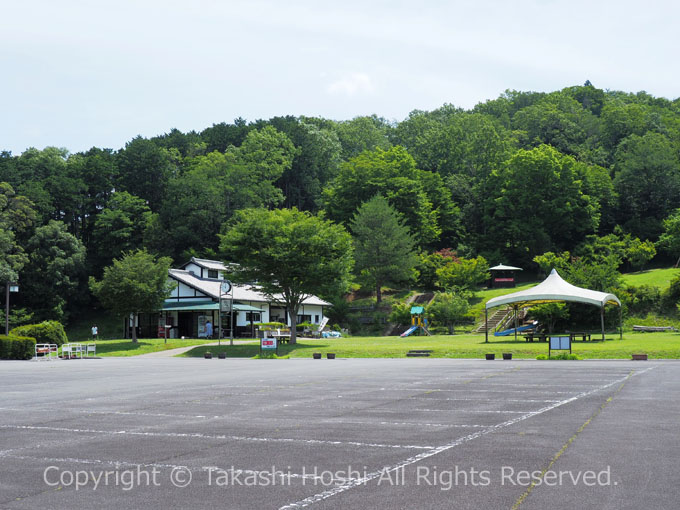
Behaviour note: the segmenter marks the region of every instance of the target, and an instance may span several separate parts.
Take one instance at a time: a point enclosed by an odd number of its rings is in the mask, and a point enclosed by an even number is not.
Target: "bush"
[[[663,291],[661,299],[661,305],[664,311],[674,311],[676,306],[680,301],[680,274],[671,279],[669,287]]]
[[[661,292],[659,288],[655,286],[645,285],[639,286],[627,286],[619,292],[617,294],[631,315],[644,315],[657,309],[661,301]]]
[[[544,354],[537,356],[536,360],[578,360],[582,359],[577,355],[572,353],[567,353],[565,352],[558,355],[553,355],[550,357]]]
[[[30,337],[35,339],[36,343],[53,344],[60,346],[65,343],[68,343],[68,339],[63,327],[58,321],[44,321],[38,324],[31,324],[15,328],[10,331],[10,335],[17,336]]]
[[[7,336],[3,335],[0,338],[0,359],[25,360],[32,359],[35,353],[36,340],[32,338],[10,335]]]
[[[455,289],[472,289],[489,279],[489,266],[487,261],[481,255],[474,259],[467,259],[461,258],[454,261],[450,261],[444,266],[436,270],[436,274],[438,279],[438,286],[448,290]]]
[[[276,322],[268,322],[266,323],[254,323],[254,326],[258,328],[261,331],[269,331],[279,329],[287,328],[287,327],[284,323]]]
[[[296,325],[296,330],[298,331],[311,330],[317,330],[318,328],[318,324],[314,324],[310,322],[301,322]]]
[[[410,310],[412,305],[405,303],[395,303],[392,307],[391,312],[389,316],[389,321],[396,323],[400,325],[407,325],[411,324],[411,317]]]

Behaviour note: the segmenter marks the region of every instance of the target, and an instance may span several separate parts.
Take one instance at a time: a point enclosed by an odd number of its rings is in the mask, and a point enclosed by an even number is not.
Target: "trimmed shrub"
[[[63,327],[58,321],[44,321],[38,324],[31,324],[17,327],[10,331],[10,335],[29,337],[36,339],[36,343],[55,344],[59,346],[65,343],[68,343],[68,339]]]
[[[254,323],[254,326],[258,328],[262,331],[267,331],[287,328],[287,327],[284,323],[278,322],[270,322],[266,323]]]
[[[304,331],[306,329],[312,330],[313,329],[318,329],[318,325],[316,325],[310,322],[301,322],[296,325],[296,330],[300,331]]]
[[[36,340],[33,338],[10,335],[7,336],[3,335],[0,338],[0,359],[25,360],[31,360],[35,353]]]

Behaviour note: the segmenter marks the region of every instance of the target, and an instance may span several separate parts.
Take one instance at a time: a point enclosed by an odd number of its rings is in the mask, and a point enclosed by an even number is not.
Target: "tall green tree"
[[[27,236],[36,218],[32,202],[25,197],[17,194],[9,183],[0,181],[0,283],[14,282],[18,280],[20,271],[28,261],[28,257],[19,240]]]
[[[135,325],[138,313],[154,313],[161,309],[164,301],[170,294],[174,286],[168,279],[168,273],[172,260],[168,257],[156,258],[144,250],[138,250],[124,254],[121,258],[114,260],[112,265],[105,268],[102,279],[98,281],[92,276],[89,280],[89,285],[92,292],[105,307],[121,318],[131,316]],[[132,327],[132,342],[137,343],[136,328]]]
[[[99,149],[94,147],[86,152],[72,155],[68,158],[67,165],[71,174],[77,177],[82,183],[81,192],[78,197],[72,232],[80,239],[89,251],[91,250],[92,236],[96,220],[99,214],[105,207],[107,202],[114,191],[118,170],[114,153],[111,149]]]
[[[615,157],[615,172],[614,185],[619,197],[618,211],[620,224],[637,237],[655,239],[662,233],[662,222],[672,211],[680,206],[680,161],[677,150],[665,136],[658,133],[649,132],[642,136],[632,135],[619,144]]]
[[[368,286],[372,286],[376,291],[377,304],[381,302],[381,289],[384,285],[412,282],[416,276],[415,267],[418,261],[415,250],[415,241],[404,224],[400,214],[392,207],[384,197],[377,195],[360,206],[350,223],[350,228],[354,236],[355,260],[355,269],[360,279]]]
[[[291,324],[291,344],[296,342],[297,314],[300,306],[305,299],[313,294],[330,297],[345,289],[348,284],[353,263],[351,238],[344,228],[320,217],[294,209],[281,209],[269,211],[261,209],[240,210],[221,236],[220,248],[227,262],[237,262],[238,266],[230,266],[233,271],[230,277],[237,282],[254,284],[271,299],[283,302],[289,313]]]
[[[334,127],[342,147],[341,158],[346,161],[353,157],[358,156],[361,152],[375,150],[376,148],[387,149],[391,146],[389,139],[389,133],[393,127],[384,119],[375,115],[371,116],[359,116],[347,121],[340,122]]]
[[[26,244],[26,250],[29,255],[29,260],[22,272],[21,303],[33,310],[36,320],[62,320],[67,317],[67,306],[76,296],[79,282],[84,272],[85,248],[78,239],[67,231],[67,226],[62,222],[50,220],[48,224],[37,228]]]
[[[483,241],[488,247],[499,246],[504,254],[517,263],[527,263],[536,255],[549,251],[560,251],[578,244],[584,237],[597,229],[599,218],[598,203],[584,192],[583,183],[579,178],[575,161],[572,157],[563,155],[550,146],[544,145],[533,149],[518,151],[503,168],[493,173],[488,182],[498,195],[496,199],[487,199],[485,205],[487,209],[484,219],[486,236]]]
[[[672,257],[679,256],[675,265],[677,268],[680,263],[680,209],[675,209],[663,222],[664,231],[660,237],[657,246],[669,253]]]
[[[131,194],[146,200],[151,210],[155,212],[160,208],[165,194],[168,181],[176,172],[176,167],[174,159],[169,150],[158,146],[152,141],[138,136],[126,144],[125,148],[117,153],[117,162],[119,170],[117,188],[122,191],[127,191]]]
[[[385,151],[380,149],[370,152],[365,152],[341,165],[338,175],[324,191],[325,210],[331,219],[344,224],[348,224],[358,207],[378,193],[385,197],[393,208],[401,213],[412,234],[421,245],[436,245],[442,236],[442,218],[447,218],[447,238],[455,228],[460,212],[450,200],[450,195],[439,175],[418,169],[413,158],[409,155],[405,148],[397,146]]]
[[[282,203],[284,199],[282,191],[272,184],[292,167],[294,157],[297,150],[287,135],[270,126],[265,126],[260,129],[250,131],[239,148],[231,147],[228,151],[233,154],[238,162],[246,166],[250,177],[249,191],[257,196],[263,207],[275,207]]]
[[[104,266],[109,265],[114,258],[118,258],[125,252],[143,248],[146,234],[151,225],[153,216],[145,201],[122,190],[113,194],[102,211],[97,216],[93,232],[93,247],[90,253],[93,265],[94,275],[100,275]]]

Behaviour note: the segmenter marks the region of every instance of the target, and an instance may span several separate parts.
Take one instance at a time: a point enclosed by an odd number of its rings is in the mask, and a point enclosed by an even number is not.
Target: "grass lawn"
[[[663,289],[668,287],[672,278],[676,276],[680,275],[680,269],[676,268],[666,268],[662,269],[656,269],[623,274],[623,279],[626,284],[634,286],[647,285],[655,286]]]
[[[102,340],[96,341],[96,352],[97,356],[132,356],[189,346],[213,342],[216,340],[194,339],[168,339],[166,345],[163,338],[153,339],[139,339],[136,344],[128,339]],[[82,341],[82,343],[92,343],[89,341]]]
[[[332,351],[340,358],[369,358],[374,357],[403,358],[410,349],[432,349],[431,357],[450,358],[484,358],[485,353],[494,353],[499,357],[504,352],[511,352],[514,358],[529,358],[534,359],[539,355],[548,353],[548,343],[527,343],[521,338],[516,342],[511,338],[490,337],[490,342],[485,344],[483,335],[463,335],[404,338],[396,337],[356,337],[336,339],[305,339],[292,346],[283,344],[279,348],[279,356],[290,355],[290,357],[311,358],[313,352],[327,353]],[[630,359],[632,353],[647,353],[650,358],[665,358],[680,359],[680,333],[631,333],[624,333],[623,340],[619,340],[618,335],[609,334],[606,341],[584,342],[574,342],[572,352],[585,359]],[[200,357],[208,350],[215,355],[219,352],[226,352],[228,357],[253,357],[259,353],[259,345],[219,346],[205,346],[197,347],[181,356]]]

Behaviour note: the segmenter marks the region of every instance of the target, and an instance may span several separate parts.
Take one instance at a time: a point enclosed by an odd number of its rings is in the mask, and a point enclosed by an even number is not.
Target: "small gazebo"
[[[522,271],[522,268],[521,268],[500,264],[488,269],[491,273],[490,287],[496,288],[509,287],[515,287],[515,271]]]
[[[541,283],[529,289],[490,299],[485,306],[486,342],[488,342],[488,309],[504,305],[512,305],[515,310],[515,321],[517,321],[517,309],[521,306],[553,302],[577,302],[589,304],[600,307],[602,339],[605,340],[604,317],[604,307],[608,304],[613,304],[621,307],[621,301],[613,294],[576,287],[562,279],[554,268],[548,277]],[[620,335],[622,335],[622,316],[620,312]],[[518,326],[515,325],[515,332]]]

